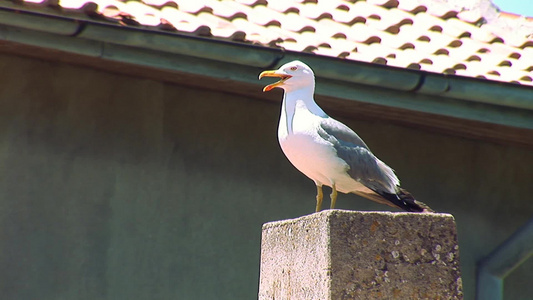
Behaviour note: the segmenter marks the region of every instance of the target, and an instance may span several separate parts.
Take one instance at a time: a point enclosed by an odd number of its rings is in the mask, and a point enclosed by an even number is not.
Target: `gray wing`
[[[321,123],[321,128],[319,128],[319,135],[324,139],[333,143],[340,141],[343,141],[344,143],[365,148],[370,151],[368,147],[360,137],[352,130],[347,126],[340,122],[331,118],[326,118]]]
[[[377,158],[373,154],[367,146],[355,132],[345,125],[333,119],[330,118],[323,121],[318,131],[319,136],[332,144],[337,151],[337,155],[347,163],[350,168],[347,172],[350,176],[372,190],[380,192],[396,193],[399,181],[391,168]]]

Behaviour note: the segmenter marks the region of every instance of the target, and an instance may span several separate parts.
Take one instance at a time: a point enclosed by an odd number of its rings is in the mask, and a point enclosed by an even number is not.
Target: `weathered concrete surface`
[[[441,299],[463,299],[455,221],[450,214],[426,214],[346,211],[342,210],[327,210],[295,219],[268,223],[263,225],[259,299]]]

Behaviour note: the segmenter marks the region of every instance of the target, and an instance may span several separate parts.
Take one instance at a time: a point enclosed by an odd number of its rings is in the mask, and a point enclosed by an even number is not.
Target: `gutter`
[[[276,67],[281,63],[295,59],[302,59],[312,67],[317,75],[317,96],[332,96],[346,100],[393,107],[526,129],[533,129],[533,88],[516,84],[439,74],[321,56],[223,40],[125,26],[92,20],[20,10],[18,5],[4,2],[0,6],[0,40],[47,48],[120,62],[240,82],[260,86],[256,76],[261,70]]]

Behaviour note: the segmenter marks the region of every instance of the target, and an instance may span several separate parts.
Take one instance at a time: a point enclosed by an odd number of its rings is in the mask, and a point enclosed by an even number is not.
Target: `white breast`
[[[291,119],[289,114],[282,112],[278,132],[278,139],[281,147],[288,160],[301,172],[314,181],[319,185],[330,186],[335,183],[339,191],[346,192],[357,190],[360,184],[351,178],[347,173],[349,166],[341,159],[336,155],[336,151],[332,144],[323,139],[318,135],[317,130],[324,118],[330,118],[328,117],[318,116],[307,110],[303,102],[297,102]]]

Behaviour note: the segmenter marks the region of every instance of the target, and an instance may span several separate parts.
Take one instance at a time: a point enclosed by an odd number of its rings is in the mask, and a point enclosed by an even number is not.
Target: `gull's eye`
[[[291,71],[295,71],[298,69],[296,68],[298,67],[294,66],[290,68]]]

